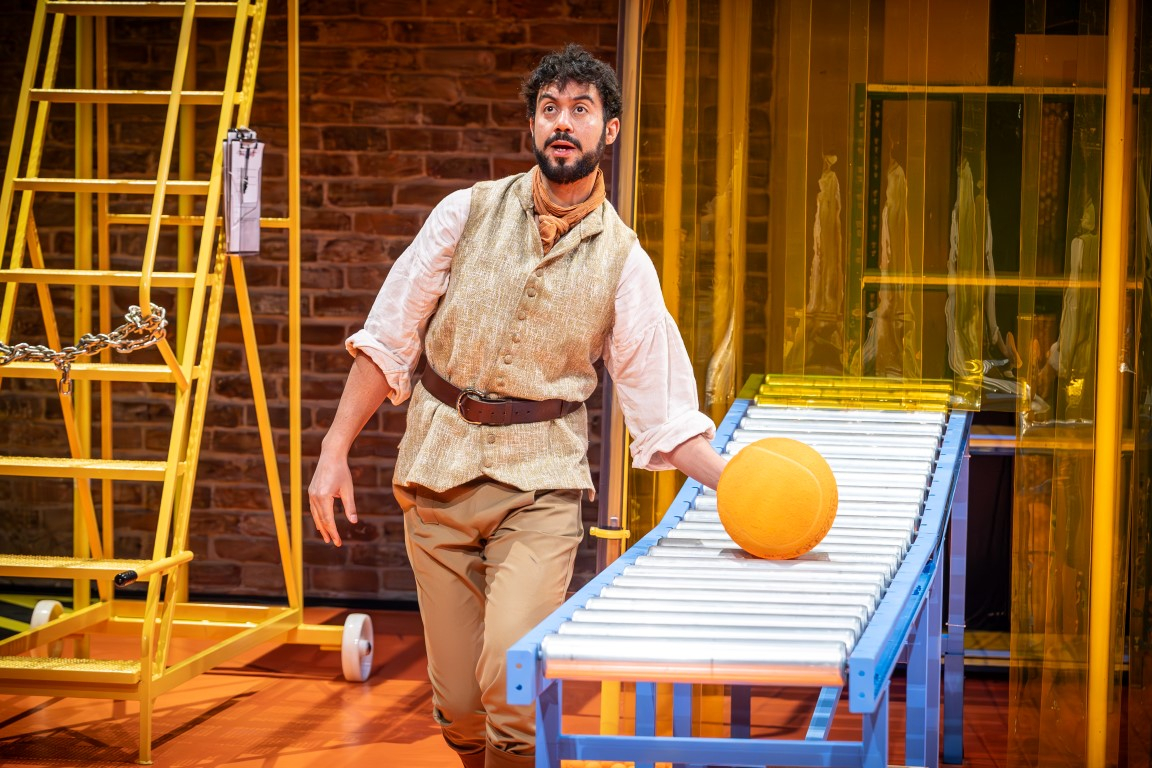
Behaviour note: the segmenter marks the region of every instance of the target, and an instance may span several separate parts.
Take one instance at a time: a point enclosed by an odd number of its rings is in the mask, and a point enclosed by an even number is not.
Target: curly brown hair
[[[570,81],[585,85],[591,84],[597,88],[603,105],[605,123],[620,116],[622,108],[620,85],[614,70],[611,66],[597,59],[582,47],[576,44],[569,44],[561,51],[554,52],[543,57],[533,72],[524,80],[521,91],[526,103],[528,119],[532,119],[535,115],[539,92],[543,87],[554,84],[562,90]]]

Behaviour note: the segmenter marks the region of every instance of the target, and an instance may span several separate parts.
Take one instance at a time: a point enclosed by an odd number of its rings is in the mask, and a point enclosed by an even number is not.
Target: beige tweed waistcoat
[[[534,215],[530,173],[475,185],[468,218],[454,254],[448,288],[429,324],[424,343],[428,364],[454,385],[502,396],[539,400],[555,398],[584,402],[598,385],[595,369],[614,320],[614,299],[621,272],[636,237],[607,202],[581,220],[544,255]],[[587,462],[587,417],[585,407],[554,421],[493,427],[467,424],[453,407],[442,403],[417,384],[413,392],[394,477],[396,485],[418,484],[440,492],[484,475],[524,490],[593,488]]]

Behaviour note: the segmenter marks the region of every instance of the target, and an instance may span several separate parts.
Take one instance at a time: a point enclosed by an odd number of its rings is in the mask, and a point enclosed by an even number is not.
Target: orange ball
[[[791,438],[774,437],[762,439],[744,447],[732,457],[723,470],[717,488],[718,513],[725,530],[738,545],[750,554],[766,559],[790,559],[809,551],[823,539],[833,524],[838,504],[838,491],[834,475],[826,460],[811,446]]]

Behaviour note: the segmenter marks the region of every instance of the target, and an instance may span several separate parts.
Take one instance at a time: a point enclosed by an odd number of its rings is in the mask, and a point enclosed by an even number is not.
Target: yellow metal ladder
[[[72,556],[0,555],[0,576],[73,581],[75,609],[67,615],[51,605],[38,606],[30,630],[0,643],[0,690],[15,693],[136,700],[140,702],[139,762],[151,763],[151,714],[156,696],[236,654],[270,640],[331,645],[343,649],[345,677],[364,680],[371,663],[371,625],[364,616],[352,616],[343,628],[301,626],[302,580],[298,490],[298,418],[294,418],[292,514],[286,516],[242,259],[226,251],[219,222],[224,142],[229,128],[248,124],[268,0],[232,0],[228,2],[38,0],[0,200],[0,280],[5,284],[0,314],[0,384],[5,379],[44,379],[57,381],[67,456],[0,456],[0,475],[72,481],[76,522]],[[186,601],[190,514],[225,283],[229,267],[233,277],[287,592],[287,606],[198,606]],[[108,44],[111,24],[144,23],[176,35],[170,87],[154,90],[116,87],[135,79],[116,76],[116,58]],[[117,483],[156,484],[160,488],[152,556],[146,559],[117,559],[112,552]],[[166,449],[117,445],[114,419],[142,388],[169,399],[171,422]],[[232,25],[227,66],[218,90],[195,90],[197,25],[205,19]],[[126,115],[149,109],[164,111],[158,151],[142,159],[113,151],[113,132]],[[74,252],[68,264],[42,246],[36,224],[37,210],[70,201],[75,213]],[[89,636],[103,633],[139,633],[140,656],[125,660],[89,659]],[[48,137],[58,124],[75,129],[75,167],[63,170],[46,162]],[[210,168],[197,170],[194,139],[197,108],[219,111],[212,140]],[[298,191],[293,191],[288,218],[261,222],[289,229],[296,253],[290,312],[292,327],[298,327]],[[210,647],[174,661],[172,639],[183,635],[212,640]],[[148,581],[145,600],[116,599],[114,584]],[[14,331],[38,316],[43,326],[34,340],[13,339]],[[295,74],[296,8],[289,0],[290,68]],[[70,61],[77,78],[73,88],[60,86],[62,63]],[[290,121],[298,132],[295,81],[289,87]],[[291,378],[298,411],[298,355],[293,355]],[[73,657],[59,656],[65,638],[75,639]],[[71,296],[71,313],[57,305],[54,294]],[[133,305],[117,329],[114,310]],[[298,150],[291,148],[289,176],[298,168]],[[67,39],[75,40],[75,58],[64,57]],[[78,342],[62,347],[62,336],[68,331]],[[113,362],[111,351],[130,352]]]

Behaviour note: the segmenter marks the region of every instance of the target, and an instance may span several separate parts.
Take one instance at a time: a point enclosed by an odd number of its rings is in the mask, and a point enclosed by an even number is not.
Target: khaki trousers
[[[415,575],[433,693],[434,715],[446,739],[468,765],[498,766],[530,765],[535,751],[535,707],[508,705],[506,698],[505,665],[508,648],[564,602],[577,548],[583,534],[579,490],[525,491],[483,478],[439,494],[419,486],[393,487],[404,514],[407,552]]]

